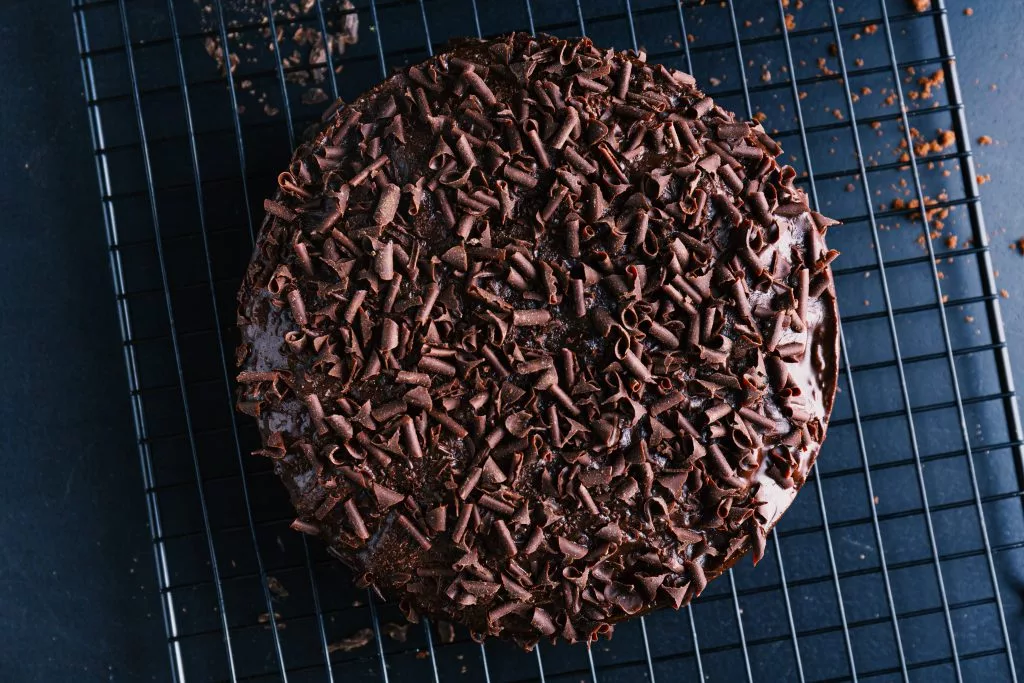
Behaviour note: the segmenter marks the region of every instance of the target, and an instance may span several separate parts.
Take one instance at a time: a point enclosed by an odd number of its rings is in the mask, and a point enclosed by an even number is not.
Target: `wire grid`
[[[1016,680],[1024,623],[1015,592],[1024,581],[1022,437],[945,8],[912,14],[902,0],[815,1],[798,10],[781,0],[714,2],[647,0],[558,1],[421,0],[417,2],[316,0],[298,14],[249,0],[262,14],[238,13],[239,0],[72,0],[166,629],[174,680],[359,680],[613,681],[701,679],[842,680],[877,678],[944,680]],[[769,558],[755,570],[745,561],[682,612],[662,611],[617,627],[614,640],[584,647],[542,645],[529,654],[497,641],[477,646],[459,629],[452,641],[429,623],[411,626],[402,642],[385,634],[403,621],[397,609],[356,588],[323,548],[286,529],[292,517],[286,495],[265,460],[246,456],[259,443],[255,427],[233,413],[233,298],[268,196],[296,141],[325,105],[307,103],[283,41],[299,27],[326,30],[347,12],[359,15],[359,43],[327,57],[327,94],[352,99],[396,66],[418,62],[453,37],[522,31],[591,36],[598,45],[646,49],[650,60],[690,71],[726,106],[773,129],[817,208],[845,222],[830,233],[830,245],[844,252],[835,271],[843,321],[840,389],[826,446],[804,491],[773,535]],[[205,48],[210,39],[227,50],[253,41],[261,49],[221,71]],[[953,130],[957,139],[949,149],[915,150],[913,130]],[[945,77],[925,102],[913,97],[914,72]],[[373,639],[353,650],[331,647],[367,628]],[[913,217],[891,203],[896,196],[933,209]],[[929,239],[939,220],[945,222],[942,239]]]

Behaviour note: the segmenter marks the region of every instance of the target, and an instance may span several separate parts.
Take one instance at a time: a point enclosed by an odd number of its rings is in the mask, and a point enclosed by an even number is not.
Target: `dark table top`
[[[0,98],[0,170],[0,212],[6,224],[2,241],[0,356],[2,440],[6,466],[0,510],[4,522],[0,558],[0,622],[5,641],[0,650],[0,677],[12,681],[167,679],[168,665],[125,375],[71,16],[66,0],[7,0],[0,30],[0,68],[8,79]],[[974,1],[972,17],[963,16],[969,0],[950,0],[950,18],[972,138],[988,134],[995,144],[975,147],[979,173],[992,175],[981,191],[999,283],[1010,295],[1002,304],[1018,387],[1024,379],[1024,346],[1013,342],[1024,334],[1024,257],[1008,247],[1024,233],[1019,221],[1018,151],[1024,141],[1017,105],[1024,97],[1024,80],[1018,75],[1024,52],[1017,30],[1024,22],[1024,0]]]

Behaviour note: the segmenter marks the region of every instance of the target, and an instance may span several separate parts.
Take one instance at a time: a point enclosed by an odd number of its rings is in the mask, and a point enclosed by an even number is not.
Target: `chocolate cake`
[[[281,175],[239,296],[239,409],[257,419],[263,443],[297,510],[293,529],[322,539],[362,585],[399,604],[410,620],[423,614],[466,625],[475,638],[501,635],[529,648],[541,639],[594,640],[621,620],[663,606],[679,608],[747,552],[759,561],[768,532],[797,495],[824,439],[837,381],[837,310],[824,233],[832,221],[809,209],[793,168],[776,163],[781,150],[758,123],[738,120],[700,90],[691,75],[646,62],[645,55],[597,49],[591,42],[516,34],[488,41],[460,41],[445,53],[397,73],[348,105],[337,105]]]

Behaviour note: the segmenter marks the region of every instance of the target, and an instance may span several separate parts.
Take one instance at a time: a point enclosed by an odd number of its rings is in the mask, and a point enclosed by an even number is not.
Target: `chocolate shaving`
[[[804,483],[824,435],[835,382],[835,298],[824,235],[832,221],[809,209],[795,172],[775,161],[782,151],[757,123],[739,120],[699,90],[692,76],[646,61],[644,54],[602,51],[588,41],[514,35],[490,41],[468,41],[398,74],[349,104],[336,105],[280,176],[240,298],[238,409],[257,418],[265,442],[257,454],[272,458],[296,506],[295,530],[325,539],[332,554],[354,567],[357,584],[396,602],[407,617],[455,618],[477,639],[499,634],[531,647],[542,638],[588,640],[610,634],[612,622],[661,606],[686,604],[749,549],[759,561],[779,510],[763,503]]]

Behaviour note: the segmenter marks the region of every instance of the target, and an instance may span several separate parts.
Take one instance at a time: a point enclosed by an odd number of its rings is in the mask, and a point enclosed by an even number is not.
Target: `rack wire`
[[[601,0],[586,2],[463,0],[302,0],[72,0],[136,433],[173,680],[180,681],[362,680],[613,681],[702,679],[831,681],[864,679],[1017,680],[1024,628],[1019,587],[1024,584],[1024,444],[944,2],[916,13],[902,0],[729,1]],[[756,569],[743,562],[682,612],[662,611],[617,627],[614,640],[583,647],[543,645],[526,654],[503,643],[474,644],[465,632],[425,623],[404,629],[398,610],[357,589],[321,546],[287,530],[291,517],[287,497],[264,460],[246,456],[259,443],[255,428],[233,412],[233,296],[250,253],[264,198],[305,127],[317,120],[322,104],[307,99],[309,68],[286,53],[300,29],[326,35],[351,13],[359,19],[359,43],[324,54],[326,95],[351,99],[395,67],[421,60],[455,37],[524,31],[591,36],[598,45],[647,50],[649,60],[692,71],[723,104],[774,129],[816,208],[845,222],[830,233],[830,244],[844,252],[835,271],[843,318],[840,389],[827,443],[807,487],[772,536],[769,560]],[[952,131],[956,140],[921,148],[933,129]],[[916,88],[923,73],[932,80],[925,97]]]

